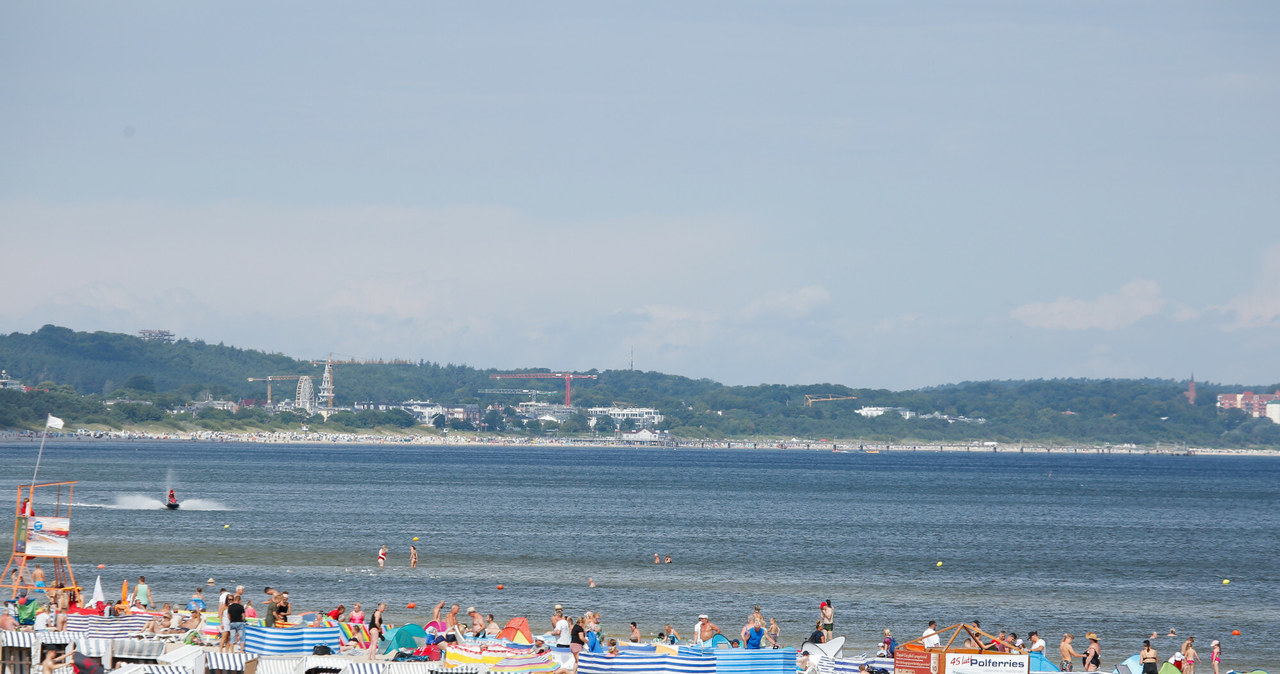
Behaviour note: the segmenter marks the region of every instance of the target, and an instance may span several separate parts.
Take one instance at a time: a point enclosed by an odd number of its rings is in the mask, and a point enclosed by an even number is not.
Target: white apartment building
[[[627,419],[632,419],[637,428],[650,428],[662,422],[664,417],[655,408],[621,407],[594,407],[588,409],[588,413],[591,417],[610,416],[616,424],[620,424]]]

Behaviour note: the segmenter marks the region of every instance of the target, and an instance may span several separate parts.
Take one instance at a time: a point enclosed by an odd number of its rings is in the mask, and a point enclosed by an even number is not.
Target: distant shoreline
[[[49,443],[112,442],[228,442],[297,445],[386,445],[391,444],[433,446],[568,446],[622,448],[714,449],[823,451],[841,453],[918,452],[962,453],[1132,455],[1199,456],[1257,456],[1280,457],[1280,450],[1231,448],[1114,446],[1098,445],[1048,445],[1037,443],[871,443],[846,440],[824,441],[780,440],[711,440],[667,439],[660,442],[629,442],[616,437],[572,438],[539,438],[488,436],[473,434],[373,434],[278,431],[134,431],[96,431],[88,433],[51,433],[47,438]],[[0,442],[39,442],[42,433],[36,431],[2,431]]]

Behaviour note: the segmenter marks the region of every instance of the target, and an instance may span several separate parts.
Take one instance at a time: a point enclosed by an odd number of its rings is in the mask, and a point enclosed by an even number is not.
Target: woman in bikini
[[[1151,645],[1150,639],[1143,641],[1144,646],[1139,655],[1142,668],[1143,674],[1156,674],[1158,670],[1158,653]]]

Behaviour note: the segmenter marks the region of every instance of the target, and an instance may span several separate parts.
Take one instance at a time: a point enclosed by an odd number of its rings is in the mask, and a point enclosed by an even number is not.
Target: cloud
[[[1233,321],[1223,328],[1227,330],[1235,330],[1274,326],[1280,323],[1280,245],[1269,248],[1263,255],[1262,266],[1252,290],[1247,294],[1231,299],[1222,309],[1233,317]]]
[[[1049,329],[1084,330],[1115,330],[1127,327],[1146,317],[1159,314],[1165,304],[1158,283],[1148,280],[1134,280],[1112,293],[1105,293],[1092,300],[1063,298],[1051,302],[1031,303],[1018,307],[1011,312],[1010,317],[1028,326]]]
[[[787,318],[798,318],[808,315],[816,308],[828,302],[832,296],[824,287],[817,285],[810,285],[791,291],[778,291],[770,292],[748,303],[742,310],[741,315],[747,319],[754,319],[758,317],[772,318],[776,317]]]

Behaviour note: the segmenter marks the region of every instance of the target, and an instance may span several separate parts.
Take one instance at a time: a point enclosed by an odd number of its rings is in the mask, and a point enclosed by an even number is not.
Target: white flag
[[[57,417],[51,416],[53,415],[48,415],[46,426],[50,428],[55,428],[59,429],[63,428],[64,424],[63,420]]]

